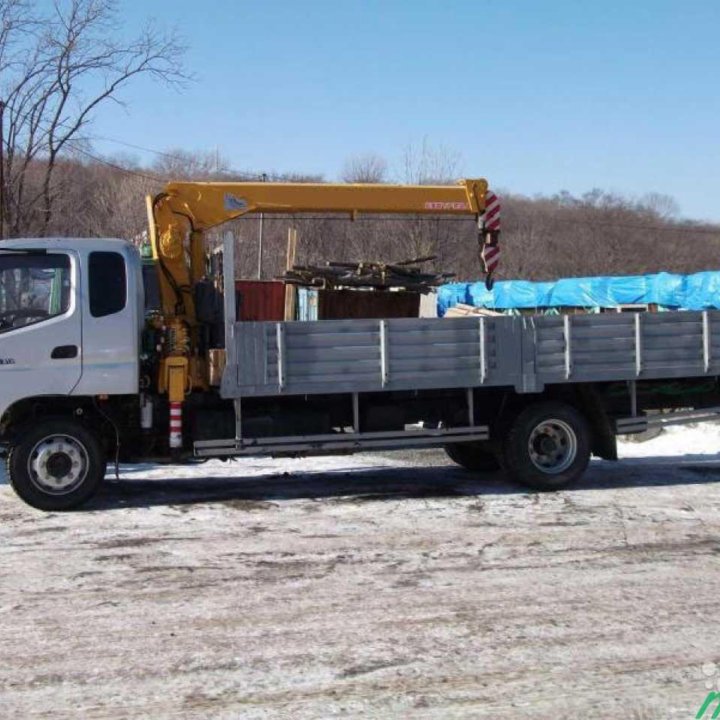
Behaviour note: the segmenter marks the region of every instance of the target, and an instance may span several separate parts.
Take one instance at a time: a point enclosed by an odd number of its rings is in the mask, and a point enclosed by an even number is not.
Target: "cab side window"
[[[89,259],[89,292],[90,312],[93,317],[103,317],[119,312],[125,308],[127,301],[127,283],[125,261],[121,254],[114,252],[98,252],[90,252]]]
[[[28,250],[30,251],[4,252],[0,253],[0,333],[8,332],[20,327],[38,323],[66,313],[70,306],[71,272],[70,260],[67,255],[58,253],[48,253]]]

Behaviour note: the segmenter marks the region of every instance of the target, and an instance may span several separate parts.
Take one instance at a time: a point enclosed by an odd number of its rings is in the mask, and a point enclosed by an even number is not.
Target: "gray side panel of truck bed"
[[[222,380],[222,395],[227,398],[262,396],[481,387],[513,387],[519,392],[537,392],[549,383],[689,377],[720,374],[720,311],[697,312],[639,313],[520,317],[469,317],[446,319],[343,320],[306,322],[236,322],[232,334],[234,346]]]

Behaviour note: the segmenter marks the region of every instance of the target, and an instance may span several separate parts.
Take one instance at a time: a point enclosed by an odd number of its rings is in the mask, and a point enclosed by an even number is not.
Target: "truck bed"
[[[450,388],[511,387],[518,392],[539,392],[548,384],[710,376],[720,374],[720,311],[633,313],[519,317],[476,317],[437,319],[342,320],[303,322],[233,322],[228,345],[228,360],[220,391],[225,398],[412,390]]]

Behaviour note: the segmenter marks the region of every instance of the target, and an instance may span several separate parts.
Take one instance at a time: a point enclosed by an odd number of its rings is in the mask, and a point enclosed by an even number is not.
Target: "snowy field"
[[[278,461],[252,460],[171,468],[152,466],[125,468],[86,511],[46,515],[23,505],[0,477],[0,718],[331,718],[612,718],[635,720],[694,717],[709,688],[720,684],[720,646],[716,624],[720,605],[720,426],[674,429],[647,443],[623,443],[621,463],[594,461],[580,487],[542,496],[511,486],[498,475],[481,480],[448,463],[441,452]]]

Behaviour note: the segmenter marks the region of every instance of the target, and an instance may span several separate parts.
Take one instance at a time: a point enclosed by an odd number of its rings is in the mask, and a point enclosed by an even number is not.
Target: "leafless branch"
[[[59,158],[86,125],[91,122],[95,111],[106,102],[123,102],[122,92],[136,77],[145,76],[168,86],[180,88],[192,78],[182,66],[186,48],[174,31],[162,31],[148,23],[135,38],[125,41],[118,37],[119,11],[115,0],[54,0],[51,11],[43,16],[26,0],[0,0],[0,99],[3,110],[3,135],[0,156],[5,180],[0,190],[5,217],[0,225],[0,238],[6,227],[13,233],[24,233],[31,223],[41,235],[47,233],[52,219],[56,194],[52,187]],[[27,192],[32,167],[33,183],[39,182],[41,191]]]

